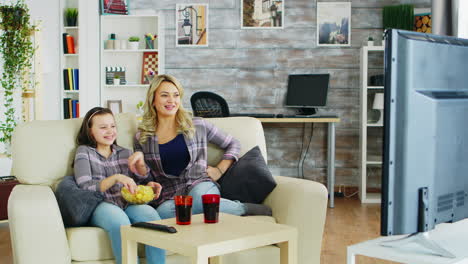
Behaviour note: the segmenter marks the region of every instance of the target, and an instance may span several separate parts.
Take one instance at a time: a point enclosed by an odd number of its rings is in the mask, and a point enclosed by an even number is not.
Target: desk
[[[263,123],[328,123],[328,137],[327,152],[328,156],[327,177],[327,186],[329,193],[329,207],[334,209],[334,195],[335,173],[335,124],[341,121],[338,117],[318,117],[316,118],[257,118]],[[302,158],[302,152],[301,155]]]

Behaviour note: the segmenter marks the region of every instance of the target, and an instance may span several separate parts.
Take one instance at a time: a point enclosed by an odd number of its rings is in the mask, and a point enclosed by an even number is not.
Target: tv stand
[[[409,235],[405,237],[396,239],[395,240],[385,241],[380,243],[381,246],[399,248],[403,248],[410,243],[414,243],[419,245],[427,249],[434,255],[449,258],[456,258],[456,256],[449,251],[445,249],[433,240],[431,238],[429,232],[418,232]]]
[[[383,236],[379,238],[363,242],[353,245],[347,247],[347,264],[356,264],[356,255],[361,255],[369,257],[393,261],[398,263],[425,264],[464,264],[468,263],[468,252],[465,250],[468,243],[468,219],[464,219],[453,223],[443,223],[436,225],[434,229],[428,231],[431,240],[444,247],[444,251],[448,250],[450,254],[454,254],[455,258],[451,257],[443,257],[439,254],[435,255],[432,250],[428,250],[427,247],[423,247],[420,243],[415,243],[416,240],[420,240],[420,238],[409,238],[414,241],[411,244],[407,235],[403,235]],[[404,243],[404,246],[398,247],[383,245],[388,243],[392,244],[395,241],[406,240],[406,242],[396,242],[399,243]],[[420,236],[426,235],[425,232],[419,232]]]
[[[316,108],[297,108],[296,112],[297,112],[298,115],[302,115],[307,116],[316,114]]]

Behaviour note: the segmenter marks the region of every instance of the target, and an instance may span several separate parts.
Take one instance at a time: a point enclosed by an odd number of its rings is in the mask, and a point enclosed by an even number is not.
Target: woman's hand
[[[129,191],[131,194],[135,194],[136,190],[137,190],[137,186],[134,180],[131,178],[125,175],[121,174],[117,174],[113,175],[116,177],[116,182],[123,184]]]
[[[222,174],[221,170],[217,167],[208,166],[206,171],[208,176],[214,181],[216,181],[220,179],[222,175]]]
[[[162,187],[159,183],[151,181],[152,182],[148,182],[147,185],[148,186],[152,187],[154,194],[154,199],[158,199],[161,193]]]
[[[137,173],[141,175],[145,175],[147,173],[146,166],[144,159],[144,156],[142,152],[139,151],[134,153],[128,158],[128,164],[129,168],[133,173]]]

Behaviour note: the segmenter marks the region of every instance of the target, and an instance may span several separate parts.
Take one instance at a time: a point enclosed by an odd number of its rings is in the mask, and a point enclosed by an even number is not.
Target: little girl
[[[135,192],[137,186],[135,182],[147,178],[148,170],[145,164],[136,164],[136,174],[130,171],[128,165],[128,158],[133,152],[116,144],[117,131],[113,114],[108,108],[95,107],[86,114],[76,140],[78,145],[74,163],[75,180],[80,188],[100,192],[105,196],[104,201],[97,206],[90,219],[91,225],[103,228],[108,234],[111,241],[112,248],[117,264],[122,263],[121,243],[120,226],[133,223],[160,220],[160,216],[154,208],[148,205],[129,205],[121,195],[121,188],[125,186],[131,193]],[[165,252],[157,247],[145,246],[147,263],[165,263]],[[148,185],[155,189],[155,200],[159,197],[161,186],[157,183],[151,181]]]

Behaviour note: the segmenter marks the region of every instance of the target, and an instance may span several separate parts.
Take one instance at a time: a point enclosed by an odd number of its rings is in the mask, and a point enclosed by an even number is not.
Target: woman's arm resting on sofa
[[[64,226],[58,205],[54,194],[49,186],[29,185],[18,185],[13,189],[8,202],[9,225],[13,252],[13,257],[16,263],[39,263],[56,264],[71,263],[71,258]]]

